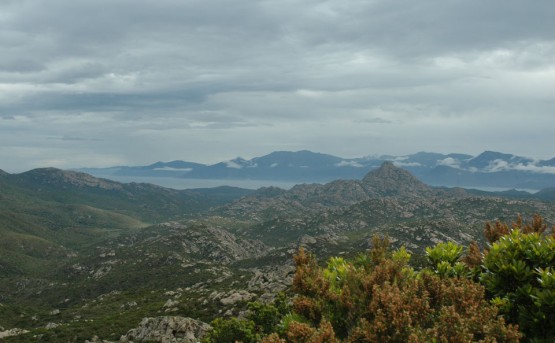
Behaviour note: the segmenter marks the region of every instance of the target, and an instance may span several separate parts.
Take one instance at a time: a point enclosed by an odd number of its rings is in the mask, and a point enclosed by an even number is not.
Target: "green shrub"
[[[555,238],[535,232],[525,233],[516,227],[500,237],[492,244],[484,258],[483,263],[484,270],[480,278],[494,304],[496,304],[509,322],[518,323],[521,330],[530,338],[550,338],[555,339],[555,278],[553,274],[553,268],[555,264]]]
[[[464,253],[464,250],[462,246],[449,242],[446,243],[440,243],[433,247],[428,247],[425,249],[428,262],[434,272],[441,277],[463,277],[467,278],[472,276],[472,272],[468,265],[462,261]]]
[[[203,339],[203,343],[228,343],[237,341],[245,343],[253,343],[258,341],[259,339],[255,329],[255,324],[252,320],[248,320],[233,318],[229,319],[217,318],[211,324],[213,328]]]
[[[204,337],[203,342],[208,343],[216,343],[233,342],[238,341],[244,343],[255,342],[259,341],[262,336],[270,334],[274,332],[284,332],[284,326],[289,324],[284,322],[284,317],[296,318],[291,316],[287,296],[283,293],[279,293],[271,304],[266,304],[256,301],[248,304],[249,313],[245,319],[232,318],[228,319],[218,318],[211,322],[213,329]]]

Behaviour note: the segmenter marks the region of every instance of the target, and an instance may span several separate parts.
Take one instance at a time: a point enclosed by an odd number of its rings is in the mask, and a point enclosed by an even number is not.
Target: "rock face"
[[[131,330],[125,335],[120,338],[120,342],[141,342],[178,343],[197,343],[211,328],[211,326],[203,322],[189,318],[172,316],[162,316],[164,317],[144,318],[137,328]]]

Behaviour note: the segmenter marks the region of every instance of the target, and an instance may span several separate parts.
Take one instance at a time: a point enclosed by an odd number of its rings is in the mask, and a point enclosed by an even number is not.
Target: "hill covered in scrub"
[[[76,172],[42,169],[20,174],[0,174],[0,231],[3,239],[0,247],[0,325],[5,331],[20,329],[30,332],[4,338],[5,342],[45,341],[84,341],[98,335],[99,339],[115,341],[132,329],[140,331],[161,321],[145,321],[143,327],[138,329],[144,318],[189,317],[209,323],[214,319],[247,316],[248,302],[259,301],[269,305],[280,291],[289,292],[296,272],[292,257],[301,247],[325,260],[330,256],[355,257],[357,253],[371,248],[374,235],[389,235],[393,249],[404,245],[417,265],[424,264],[425,248],[445,241],[466,246],[476,239],[482,247],[484,222],[501,220],[510,222],[518,212],[526,219],[540,213],[547,223],[554,223],[555,203],[534,199],[507,198],[487,193],[476,194],[460,189],[432,188],[404,170],[386,162],[359,180],[337,180],[326,184],[304,184],[285,190],[276,187],[253,191],[231,188],[177,191],[147,184],[123,184]]]

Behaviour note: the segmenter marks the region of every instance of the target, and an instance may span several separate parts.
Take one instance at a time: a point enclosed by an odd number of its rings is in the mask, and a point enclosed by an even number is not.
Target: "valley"
[[[46,168],[19,174],[0,173],[0,331],[18,333],[2,338],[7,342],[49,341],[54,342],[83,342],[97,336],[99,340],[117,341],[147,317],[173,316],[188,317],[208,322],[217,317],[235,317],[245,313],[247,303],[254,300],[271,301],[279,291],[288,291],[295,270],[292,257],[302,246],[323,259],[331,255],[349,256],[370,249],[373,235],[388,235],[396,247],[404,246],[413,253],[417,264],[421,261],[424,248],[439,242],[452,242],[467,245],[474,240],[484,246],[483,233],[485,222],[499,220],[510,222],[519,214],[525,219],[539,213],[551,226],[555,221],[555,203],[539,198],[469,191],[459,188],[431,187],[392,163],[385,162],[358,179],[340,179],[321,184],[301,184],[288,189],[269,187],[252,190],[229,187],[177,190],[139,183],[124,184],[78,172]]]

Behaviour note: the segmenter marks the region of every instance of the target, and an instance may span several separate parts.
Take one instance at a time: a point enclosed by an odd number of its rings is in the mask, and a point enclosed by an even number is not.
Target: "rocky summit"
[[[391,162],[384,162],[378,169],[371,171],[362,179],[362,183],[369,194],[371,194],[375,197],[394,196],[408,197],[413,196],[428,196],[432,194],[432,189],[416,178],[412,174],[407,171],[397,167]]]

